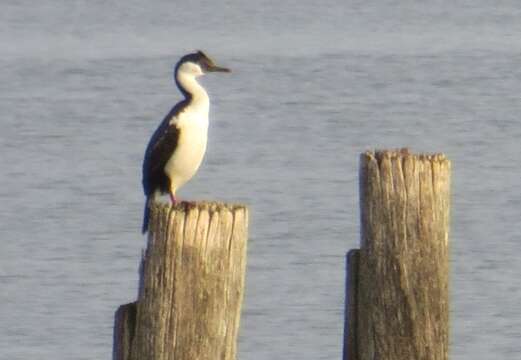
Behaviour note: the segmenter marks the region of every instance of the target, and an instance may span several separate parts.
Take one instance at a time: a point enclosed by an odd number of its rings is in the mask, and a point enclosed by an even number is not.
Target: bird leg
[[[174,193],[170,192],[170,200],[171,198],[172,205],[176,205],[177,201],[175,196]]]

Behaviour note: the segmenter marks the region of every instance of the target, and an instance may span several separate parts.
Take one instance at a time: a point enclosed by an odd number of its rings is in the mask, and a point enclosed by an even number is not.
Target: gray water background
[[[384,1],[373,4],[363,1],[189,1],[1,1],[0,19],[0,359],[111,359],[113,313],[119,305],[136,299],[138,262],[145,239],[139,234],[143,202],[139,171],[147,140],[163,116],[180,97],[172,81],[172,66],[182,54],[200,47],[234,72],[228,76],[207,76],[203,81],[212,99],[209,145],[205,162],[196,177],[179,192],[180,198],[246,202],[251,210],[247,287],[241,326],[239,359],[341,359],[344,289],[344,252],[359,245],[358,154],[368,149],[410,146],[414,151],[443,151],[453,162],[453,203],[451,237],[451,359],[521,359],[521,265],[518,254],[521,248],[520,136],[521,92],[521,7],[517,1]]]

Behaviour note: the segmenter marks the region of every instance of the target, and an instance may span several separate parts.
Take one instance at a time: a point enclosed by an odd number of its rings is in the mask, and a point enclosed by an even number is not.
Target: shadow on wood
[[[357,330],[358,322],[358,300],[359,258],[360,254],[358,249],[353,249],[348,252],[346,256],[346,276],[345,309],[344,333],[344,337],[343,360],[357,360],[358,348]]]
[[[121,305],[116,312],[115,316],[115,320],[113,344],[113,360],[121,360],[130,359],[130,351],[135,332],[136,320],[136,302],[125,304],[126,305]]]

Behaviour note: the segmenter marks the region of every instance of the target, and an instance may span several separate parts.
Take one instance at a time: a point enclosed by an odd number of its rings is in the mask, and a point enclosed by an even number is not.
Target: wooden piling
[[[211,360],[235,360],[240,313],[244,290],[248,218],[248,211],[244,206],[205,202],[192,204],[181,204],[172,208],[166,205],[156,205],[152,207],[147,249],[142,260],[140,287],[137,303],[121,306],[116,315],[114,342],[114,360]]]
[[[357,354],[348,360],[402,360],[406,359],[423,360],[447,360],[449,337],[449,258],[448,243],[450,188],[450,162],[442,155],[413,155],[406,150],[395,151],[367,152],[361,155],[360,174],[361,218],[361,246],[359,258],[359,266],[356,338],[358,346]]]
[[[116,312],[115,317],[113,352],[113,360],[130,360],[130,352],[135,331],[136,311],[136,302],[125,304],[126,305],[121,305]]]
[[[360,250],[356,249],[351,249],[346,256],[346,283],[345,306],[344,333],[344,337],[343,360],[352,360],[357,359],[358,349],[358,340],[357,336],[358,320],[358,309],[359,265]]]

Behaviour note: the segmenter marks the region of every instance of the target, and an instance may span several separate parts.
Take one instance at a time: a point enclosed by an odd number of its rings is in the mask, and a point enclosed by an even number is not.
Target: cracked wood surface
[[[182,203],[174,207],[168,205],[156,204],[152,206],[147,248],[142,260],[140,287],[136,308],[134,332],[126,331],[133,338],[115,341],[115,343],[131,344],[130,351],[115,351],[115,360],[204,360],[208,359],[235,360],[241,307],[244,291],[248,218],[248,209],[241,205],[202,202],[191,204]],[[124,326],[116,324],[116,328],[131,329],[132,325]],[[133,317],[119,314],[120,319]]]
[[[412,155],[405,149],[396,151],[367,152],[361,155],[360,172],[361,220],[361,239],[358,299],[358,360],[419,360],[428,359],[444,360],[448,359],[449,325],[449,250],[448,246],[450,183],[450,162],[442,155]]]

